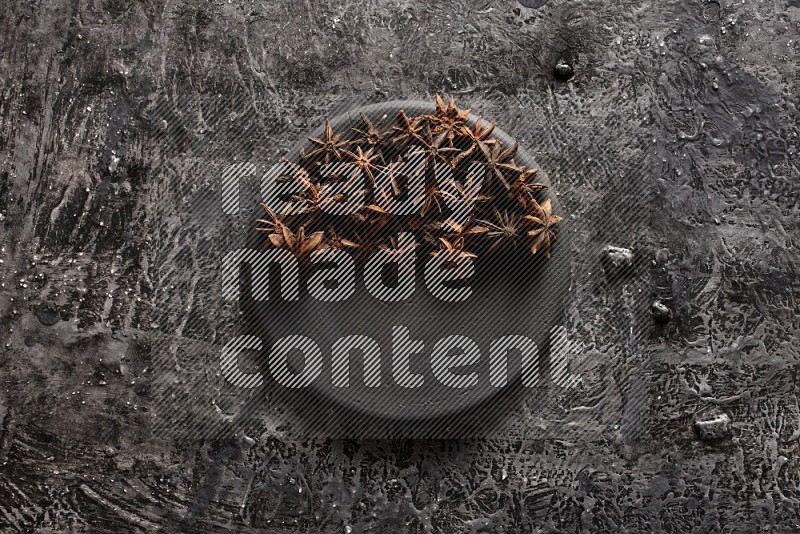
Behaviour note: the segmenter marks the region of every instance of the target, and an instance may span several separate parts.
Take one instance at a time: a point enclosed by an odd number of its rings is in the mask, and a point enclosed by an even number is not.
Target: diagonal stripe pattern
[[[504,419],[499,431],[509,431],[528,413],[547,412],[551,403],[549,392],[580,388],[580,369],[565,358],[539,362],[538,373],[533,374],[529,365],[523,380],[533,385],[538,377],[548,376],[553,384],[519,396],[517,391],[506,399],[498,397],[480,410],[411,422],[347,413],[309,391],[295,400],[302,415],[288,413],[280,404],[281,393],[258,387],[259,374],[251,372],[246,380],[232,385],[224,376],[232,371],[220,366],[220,355],[227,341],[234,340],[231,351],[260,350],[257,342],[267,342],[254,335],[245,338],[253,329],[235,318],[250,317],[249,322],[258,322],[259,308],[253,300],[209,310],[209,325],[199,340],[170,334],[151,334],[150,347],[159,377],[153,406],[155,434],[188,437],[211,437],[238,431],[251,431],[289,423],[292,430],[332,437],[460,437],[489,435],[499,430],[490,418]],[[618,130],[598,140],[611,156],[570,161],[572,177],[599,171],[615,182],[616,197],[597,202],[574,198],[564,213],[577,215],[559,231],[570,238],[557,240],[554,255],[581,248],[584,257],[574,259],[571,266],[572,292],[601,292],[612,314],[603,320],[613,322],[616,340],[604,340],[604,356],[612,360],[612,368],[630,373],[618,378],[623,406],[623,431],[634,434],[645,429],[647,385],[636,370],[648,365],[644,346],[650,325],[638,318],[646,317],[648,271],[637,264],[617,269],[603,264],[604,236],[623,226],[632,237],[647,232],[647,191],[642,191],[642,160],[612,163],[606,159],[629,151],[643,156],[632,136],[621,135]],[[221,267],[226,254],[238,250],[253,250],[251,216],[260,194],[258,176],[269,162],[253,156],[266,132],[254,126],[238,129],[246,134],[231,138],[224,135],[225,116],[247,116],[247,107],[240,98],[223,106],[199,106],[212,132],[203,132],[182,122],[197,99],[186,98],[173,102],[164,100],[147,111],[153,127],[152,141],[159,151],[162,169],[169,169],[175,160],[198,161],[200,176],[189,179],[212,184],[195,195],[190,217],[197,223],[186,231],[200,229],[207,238],[198,240],[195,253],[207,270],[205,294],[210,303],[222,304],[225,285],[218,275],[231,272]],[[552,335],[547,349],[561,355],[581,351],[573,342],[576,324],[569,316],[580,313],[573,298],[567,305],[567,323]],[[374,349],[369,357],[370,343],[360,341],[368,371],[358,375],[351,366],[348,379],[373,384],[392,379],[374,363]],[[451,335],[432,348],[445,356],[452,347],[467,346],[454,363],[471,362],[479,348]],[[517,136],[527,138],[530,147],[552,146],[555,140],[536,138],[534,132],[517,123]],[[268,269],[250,269],[250,287],[252,291],[269,286]],[[472,382],[472,374],[446,376],[446,365],[433,372],[451,380],[450,386],[457,390]],[[453,317],[448,330],[468,332],[476,327],[476,317]],[[544,151],[536,159],[545,168],[556,167],[561,156]],[[297,378],[282,359],[279,367],[285,371],[273,379],[292,385]],[[308,376],[321,373],[320,355],[301,374]],[[332,378],[341,384],[346,378],[342,355]],[[496,261],[490,268],[499,272],[514,270],[515,265]],[[413,338],[398,344],[398,351],[415,351]],[[603,211],[584,220],[581,207]],[[167,305],[154,313],[163,316],[176,312]],[[487,378],[494,382],[501,381],[498,367]],[[280,361],[281,345],[272,348]],[[265,362],[254,361],[256,369]],[[165,172],[165,179],[177,179]],[[314,346],[306,352],[315,355]]]

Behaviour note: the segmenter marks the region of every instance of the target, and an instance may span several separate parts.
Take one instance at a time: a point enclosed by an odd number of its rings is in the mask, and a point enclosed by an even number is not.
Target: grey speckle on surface
[[[627,272],[633,266],[634,256],[633,251],[626,248],[608,245],[603,252],[603,259],[607,271],[610,276],[615,276]]]

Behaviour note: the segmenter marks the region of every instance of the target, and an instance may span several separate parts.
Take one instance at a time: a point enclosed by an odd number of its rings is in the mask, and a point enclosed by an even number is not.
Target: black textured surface
[[[800,6],[795,0],[767,2],[417,2],[123,2],[114,0],[5,2],[1,7],[0,206],[2,233],[0,305],[3,351],[0,360],[0,527],[8,532],[119,531],[422,532],[711,532],[796,531],[800,526],[800,408],[797,395],[800,194],[797,109]],[[313,442],[293,440],[280,425],[229,440],[160,439],[152,435],[154,398],[163,380],[187,380],[214,367],[183,368],[178,353],[151,351],[164,336],[206,343],[218,313],[193,300],[202,284],[204,235],[197,233],[190,204],[196,182],[165,179],[149,170],[165,153],[207,138],[229,100],[243,99],[273,158],[328,116],[367,102],[428,98],[442,90],[517,137],[548,173],[571,220],[576,266],[571,324],[579,337],[584,382],[579,395],[566,395],[546,413],[533,413],[511,434],[484,441]],[[149,114],[166,98],[185,101],[186,116],[163,122],[163,143],[154,143]],[[607,245],[633,250],[630,267],[608,262]],[[553,78],[559,60],[575,69],[568,82]],[[184,157],[174,176],[191,176],[197,162]],[[653,320],[656,299],[670,310],[669,320]],[[552,435],[572,422],[582,424],[582,433]],[[195,402],[211,402],[215,392],[197,389]],[[154,373],[168,361],[174,374]],[[648,331],[647,345],[631,333]],[[208,140],[206,155],[219,147]]]

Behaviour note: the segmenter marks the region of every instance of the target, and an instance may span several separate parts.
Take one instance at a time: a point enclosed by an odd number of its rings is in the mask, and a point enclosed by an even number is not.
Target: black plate
[[[550,259],[532,255],[526,247],[493,253],[475,260],[475,273],[471,281],[473,296],[465,302],[449,303],[433,297],[425,285],[423,273],[428,256],[416,257],[416,290],[410,300],[394,303],[383,302],[369,295],[362,280],[363,260],[357,263],[356,294],[345,302],[326,303],[315,300],[302,290],[299,302],[273,301],[251,302],[249,324],[253,333],[261,338],[268,349],[278,338],[289,335],[304,335],[314,340],[321,349],[325,363],[322,374],[308,389],[290,391],[268,379],[264,385],[269,398],[286,400],[305,423],[326,433],[347,434],[379,433],[402,427],[404,435],[416,435],[414,428],[444,429],[442,421],[452,430],[456,424],[474,429],[483,428],[511,409],[523,397],[537,398],[545,385],[550,332],[563,321],[569,281],[567,230],[562,222]],[[479,372],[479,385],[457,390],[444,386],[431,375],[429,353],[438,339],[455,334],[470,337],[481,349],[481,362],[470,369]],[[369,336],[380,344],[382,351],[382,386],[374,389],[364,385],[360,355],[351,354],[350,385],[347,389],[332,387],[330,359],[331,347],[338,338],[355,334]],[[489,383],[489,345],[494,340],[510,334],[527,336],[537,344],[539,384],[534,388],[521,386],[520,356],[512,352],[509,356],[507,387],[497,388]],[[391,366],[391,333],[394,326],[407,328],[413,338],[424,342],[426,355],[412,358],[412,370],[426,372],[423,386],[411,389],[394,384]],[[399,111],[403,110],[410,116],[435,113],[436,109],[432,103],[414,101],[395,101],[356,109],[332,120],[334,131],[339,132],[362,124],[360,112],[376,122],[386,113],[391,124]],[[553,202],[553,211],[563,215],[545,172],[541,170],[536,178],[550,188],[543,194]],[[532,157],[520,147],[515,160],[522,165],[538,168]],[[505,147],[513,144],[513,139],[496,127],[493,134]],[[288,154],[288,160],[296,162],[300,149],[308,143],[302,142]],[[321,136],[322,125],[311,136]],[[472,114],[468,120],[471,125],[478,119]]]

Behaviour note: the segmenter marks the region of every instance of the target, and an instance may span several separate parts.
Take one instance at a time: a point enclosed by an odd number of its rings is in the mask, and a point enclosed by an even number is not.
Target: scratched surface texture
[[[0,532],[793,532],[800,529],[800,417],[797,369],[800,343],[800,179],[798,175],[799,1],[562,0],[482,1],[246,1],[0,0],[0,441]],[[206,144],[206,154],[214,152],[228,100],[243,108],[274,158],[333,113],[358,105],[397,99],[426,99],[443,90],[517,137],[547,171],[571,221],[575,282],[570,318],[585,369],[579,397],[564,396],[555,412],[524,420],[513,431],[487,441],[355,441],[296,440],[280,425],[228,439],[169,438],[152,431],[163,416],[162,382],[193,370],[175,365],[175,376],[155,372],[153,344],[161,338],[213,342],[216,311],[203,305],[203,234],[189,208],[205,177],[191,157],[174,157],[164,172],[165,151]],[[182,129],[151,120],[163,99],[183,103]],[[543,419],[590,423],[592,432],[551,435]],[[565,82],[553,73],[560,61],[572,67],[575,76]],[[631,250],[608,256],[607,245]]]

